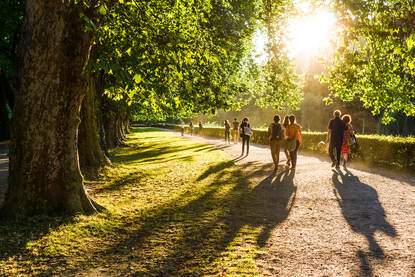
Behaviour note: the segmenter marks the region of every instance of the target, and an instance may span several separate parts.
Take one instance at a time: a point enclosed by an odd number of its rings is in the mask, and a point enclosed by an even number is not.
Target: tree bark
[[[118,103],[113,100],[108,98],[109,97],[104,96],[102,100],[103,100],[102,110],[103,114],[103,123],[105,131],[105,136],[106,144],[108,148],[113,148],[117,146],[122,144],[123,139],[121,129],[119,124],[120,120],[119,118],[120,114],[119,107],[118,108],[119,103]]]
[[[87,77],[88,81],[88,88],[87,93],[82,103],[81,114],[81,121],[79,131],[78,145],[80,166],[83,173],[86,174],[95,174],[99,168],[110,164],[110,162],[101,149],[97,126],[95,103],[95,81],[93,76],[90,72]]]
[[[52,214],[59,213],[70,214],[95,212],[99,206],[89,199],[83,187],[83,179],[80,171],[78,155],[78,128],[80,121],[80,110],[82,101],[87,89],[86,77],[83,73],[88,60],[94,36],[92,31],[84,31],[84,23],[80,18],[81,12],[93,19],[95,12],[71,1],[48,1],[28,0],[26,4],[26,13],[20,42],[18,71],[19,89],[14,109],[11,144],[10,143],[9,187],[1,213],[5,217],[18,218],[35,214]]]

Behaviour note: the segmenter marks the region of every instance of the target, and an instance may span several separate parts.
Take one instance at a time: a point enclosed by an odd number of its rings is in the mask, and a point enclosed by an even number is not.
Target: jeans
[[[246,154],[247,156],[249,153],[249,145],[250,137],[251,136],[243,135],[242,140],[242,154],[243,156],[245,146],[245,142],[247,146],[246,149],[247,149]]]
[[[292,166],[292,168],[295,168],[296,167],[297,159],[297,154],[300,144],[300,143],[297,139],[296,141],[296,147],[294,151],[290,151],[290,155]]]
[[[336,160],[336,165],[339,166],[340,164],[340,160],[342,144],[344,142],[340,141],[335,141],[331,140],[329,146],[329,154],[332,162],[335,162]],[[336,151],[336,158],[334,155],[334,151]]]

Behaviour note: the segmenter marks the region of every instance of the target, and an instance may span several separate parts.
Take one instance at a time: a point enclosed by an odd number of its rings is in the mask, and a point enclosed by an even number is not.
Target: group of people
[[[238,138],[241,132],[239,131],[240,127],[240,123],[235,117],[234,120],[232,123],[232,126],[231,123],[227,120],[226,119],[223,123],[223,125],[225,129],[225,144],[231,144],[231,128],[232,130],[232,136],[234,144],[237,144],[239,139]],[[243,122],[245,119],[248,120],[247,118],[244,118]]]
[[[274,115],[274,123],[271,124],[268,129],[268,136],[271,152],[275,167],[274,171],[277,170],[279,162],[279,157],[280,149],[283,148],[287,159],[287,165],[294,169],[295,169],[297,161],[297,153],[299,148],[302,144],[301,126],[296,123],[296,119],[294,115],[286,116],[282,124],[280,122],[281,119],[279,115]],[[243,156],[246,148],[246,157],[249,153],[249,149],[250,139],[253,134],[248,118],[246,116],[241,123],[235,118],[231,125],[228,120],[225,120],[223,124],[225,128],[225,143],[230,145],[230,130],[232,127],[233,135],[234,144],[238,144],[238,137],[241,137],[242,141],[242,151],[241,156]]]
[[[354,134],[353,128],[351,124],[352,120],[351,116],[347,114],[341,116],[341,111],[337,110],[333,114],[333,119],[330,120],[328,127],[328,132],[326,140],[329,144],[329,153],[332,163],[332,167],[340,168],[341,159],[343,159],[343,167],[346,168],[351,152],[351,146],[356,143],[356,138]]]
[[[190,135],[193,136],[194,130],[194,126],[192,121],[190,121],[189,125],[190,131]],[[185,125],[183,121],[181,121],[181,135],[184,136],[185,129]],[[200,135],[203,129],[203,125],[202,122],[199,122],[199,131]]]
[[[296,123],[296,119],[294,115],[286,116],[285,117],[282,124],[280,123],[281,119],[279,115],[274,115],[274,122],[269,126],[268,131],[268,141],[270,146],[272,158],[274,163],[274,171],[278,170],[279,161],[280,149],[283,148],[287,160],[286,164],[295,170],[297,163],[297,153],[299,148],[302,144],[302,139],[301,126]]]
[[[274,171],[277,171],[280,159],[280,150],[283,149],[286,157],[286,165],[295,170],[297,163],[297,154],[299,149],[303,143],[303,139],[301,131],[301,126],[297,123],[295,115],[285,116],[282,124],[280,115],[275,115],[273,124],[272,122],[268,129],[268,143],[270,147],[272,157],[274,164]],[[357,142],[351,123],[352,119],[350,115],[346,114],[341,117],[341,112],[337,109],[333,114],[333,118],[329,122],[328,128],[327,143],[329,143],[328,151],[332,162],[332,166],[339,170],[341,159],[343,160],[343,167],[346,168],[351,152],[351,145]],[[225,144],[231,144],[230,133],[231,127],[233,132],[233,139],[235,144],[237,144],[239,135],[242,139],[242,151],[241,156],[243,156],[246,148],[246,156],[248,156],[250,139],[253,133],[248,118],[244,118],[241,123],[235,118],[231,125],[229,121],[225,120],[223,124],[225,128]]]
[[[268,132],[268,143],[270,147],[272,157],[274,164],[274,171],[277,171],[280,159],[280,150],[283,149],[286,157],[286,165],[295,170],[297,163],[297,154],[299,149],[303,143],[303,137],[301,131],[301,126],[297,123],[294,115],[285,116],[282,123],[280,115],[274,115],[274,122],[269,125]],[[332,167],[340,168],[341,159],[343,162],[343,167],[346,168],[351,152],[351,146],[357,141],[351,123],[352,119],[350,115],[346,114],[342,116],[340,111],[336,110],[333,114],[333,119],[329,120],[327,139],[329,156],[332,162]],[[246,117],[240,122],[235,118],[231,124],[228,120],[224,120],[223,124],[225,131],[225,144],[231,144],[231,128],[234,145],[238,143],[239,137],[242,139],[242,151],[241,156],[243,156],[246,148],[246,157],[249,153],[249,149],[250,139],[253,134],[248,118]],[[193,135],[194,125],[190,121],[190,134]],[[203,127],[202,122],[199,122],[199,133],[202,133]],[[182,135],[184,135],[184,124],[182,121]],[[325,146],[325,142],[320,142],[319,146]]]

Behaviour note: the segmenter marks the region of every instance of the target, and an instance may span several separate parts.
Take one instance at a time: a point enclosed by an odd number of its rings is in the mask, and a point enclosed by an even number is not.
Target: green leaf
[[[401,48],[398,47],[394,49],[393,54],[398,55],[402,54]]]
[[[142,79],[141,80],[141,75],[137,74],[135,74],[133,78],[133,79],[135,82],[135,83],[139,84],[140,83]]]
[[[106,7],[103,5],[102,5],[98,8],[98,12],[102,15],[106,15],[107,13]]]

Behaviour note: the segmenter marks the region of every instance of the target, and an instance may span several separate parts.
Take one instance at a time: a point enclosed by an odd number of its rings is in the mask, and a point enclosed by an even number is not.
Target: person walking
[[[185,122],[181,121],[181,136],[184,136],[184,132],[185,128],[184,123]]]
[[[296,119],[294,115],[290,115],[289,118],[289,124],[286,129],[287,141],[287,147],[289,151],[290,155],[291,163],[291,169],[295,170],[296,169],[297,159],[297,153],[300,146],[302,146],[302,140],[301,127],[300,125],[296,123]]]
[[[199,123],[199,134],[201,135],[203,130],[203,126],[201,120]]]
[[[245,143],[246,145],[246,156],[248,156],[249,152],[249,145],[250,137],[252,134],[251,128],[249,123],[249,119],[248,118],[244,118],[239,128],[242,140],[242,151],[241,156],[243,156],[245,147]]]
[[[336,170],[340,168],[340,164],[341,150],[343,143],[344,133],[348,128],[345,122],[340,119],[341,113],[339,110],[335,110],[333,114],[333,119],[329,120],[328,131],[326,141],[329,142],[329,152],[330,158],[332,162],[332,167],[336,166]],[[336,156],[334,155],[334,151],[336,151]]]
[[[347,114],[342,116],[342,119],[345,123],[348,129],[344,132],[343,142],[341,150],[341,155],[343,158],[343,167],[346,169],[347,164],[350,153],[351,155],[351,150],[350,148],[353,143],[354,134],[352,125],[351,124],[352,119],[350,115]]]
[[[189,123],[190,131],[191,136],[193,136],[194,129],[194,125],[193,125],[192,121]]]
[[[225,144],[229,144],[231,143],[230,140],[230,128],[231,128],[230,124],[228,120],[226,120],[224,121],[225,133]]]
[[[274,123],[270,124],[270,125],[268,129],[268,135],[270,148],[272,157],[274,164],[274,172],[277,172],[278,168],[280,152],[280,148],[282,147],[284,137],[282,124],[281,126],[280,121],[280,116],[275,114],[274,119]]]
[[[236,118],[235,117],[233,123],[232,121],[233,127],[233,131],[232,129],[233,135],[234,144],[237,144],[239,139],[238,140],[239,134],[239,126],[240,122],[236,120],[238,119]]]
[[[284,118],[283,124],[282,125],[284,129],[284,140],[282,144],[283,149],[284,147],[284,151],[286,158],[287,162],[286,163],[287,166],[290,166],[291,160],[289,152],[287,148],[287,143],[286,136],[287,138],[286,129],[289,124],[289,117],[287,114]]]

